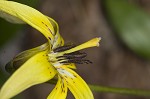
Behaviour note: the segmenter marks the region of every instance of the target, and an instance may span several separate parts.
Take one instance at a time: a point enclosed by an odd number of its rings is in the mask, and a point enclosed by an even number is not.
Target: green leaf
[[[137,6],[128,2],[127,0],[104,0],[104,5],[107,17],[109,20],[111,24],[114,29],[115,30],[116,30],[118,35],[127,46],[133,51],[139,55],[145,58],[146,58],[150,59],[150,16]]]

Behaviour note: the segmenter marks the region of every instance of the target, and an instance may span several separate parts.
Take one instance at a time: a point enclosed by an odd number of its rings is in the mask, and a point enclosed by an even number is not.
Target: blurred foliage
[[[13,1],[20,2],[18,3],[26,4],[27,5],[35,8],[39,3],[39,0],[11,0]]]
[[[1,33],[0,40],[0,45],[1,47],[4,43],[5,45],[6,40],[7,41],[17,33],[18,29],[22,28],[21,27],[21,25],[15,25],[11,23],[4,21],[6,20],[0,19],[0,35]]]
[[[150,59],[150,16],[140,8],[137,6],[128,2],[128,0],[105,0],[103,1],[106,14],[107,17],[111,23],[111,24],[115,31],[116,30],[118,35],[125,44],[133,51],[137,54],[145,58],[146,58]]]
[[[1,70],[0,71],[0,87],[4,82],[5,80],[6,82],[6,78],[7,78]]]
[[[0,40],[0,47],[11,38],[15,36],[18,30],[21,29],[22,25],[17,24],[13,24],[5,21],[4,19],[0,18],[0,35],[1,33]],[[12,1],[16,1],[20,3],[26,4],[32,7],[36,7],[39,1],[40,0],[14,0]]]

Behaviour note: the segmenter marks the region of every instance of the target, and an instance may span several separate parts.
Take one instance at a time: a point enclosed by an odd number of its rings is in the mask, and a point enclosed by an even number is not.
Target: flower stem
[[[143,96],[150,96],[150,90],[143,90],[137,89],[125,88],[121,88],[111,87],[103,86],[93,85],[89,85],[92,90],[97,92],[110,93],[121,94],[128,95]]]

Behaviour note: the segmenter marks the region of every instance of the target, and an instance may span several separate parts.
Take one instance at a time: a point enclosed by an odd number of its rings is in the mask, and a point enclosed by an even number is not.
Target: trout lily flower
[[[63,39],[59,33],[59,28],[57,24],[53,19],[48,17],[44,15],[38,11],[26,5],[15,2],[14,1],[0,0],[0,16],[8,21],[13,23],[17,23],[21,24],[26,23],[30,25],[34,28],[41,32],[47,39],[48,42],[40,46],[23,52],[18,55],[6,65],[6,69],[8,72],[12,72],[12,73],[11,77],[7,80],[0,90],[0,99],[9,99],[13,97],[31,86],[50,81],[52,79],[56,79],[57,81],[55,88],[52,91],[47,98],[48,99],[64,99],[66,98],[68,89],[70,90],[76,99],[92,99],[94,98],[92,93],[86,82],[73,70],[76,69],[75,63],[90,63],[90,61],[86,59],[86,53],[80,52],[78,51],[90,47],[99,46],[99,44],[100,38],[95,38],[88,41],[78,46],[72,45],[74,44],[69,44],[65,45]]]

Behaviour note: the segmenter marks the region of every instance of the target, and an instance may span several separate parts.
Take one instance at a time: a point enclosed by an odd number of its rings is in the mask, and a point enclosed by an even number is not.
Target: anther
[[[64,54],[63,56],[68,59],[77,58],[84,58],[88,55],[85,53],[79,53],[81,52],[77,53],[78,54],[74,53]]]
[[[70,45],[66,45],[59,47],[55,49],[54,48],[54,52],[59,52],[67,50],[72,48],[76,46],[72,44]]]

